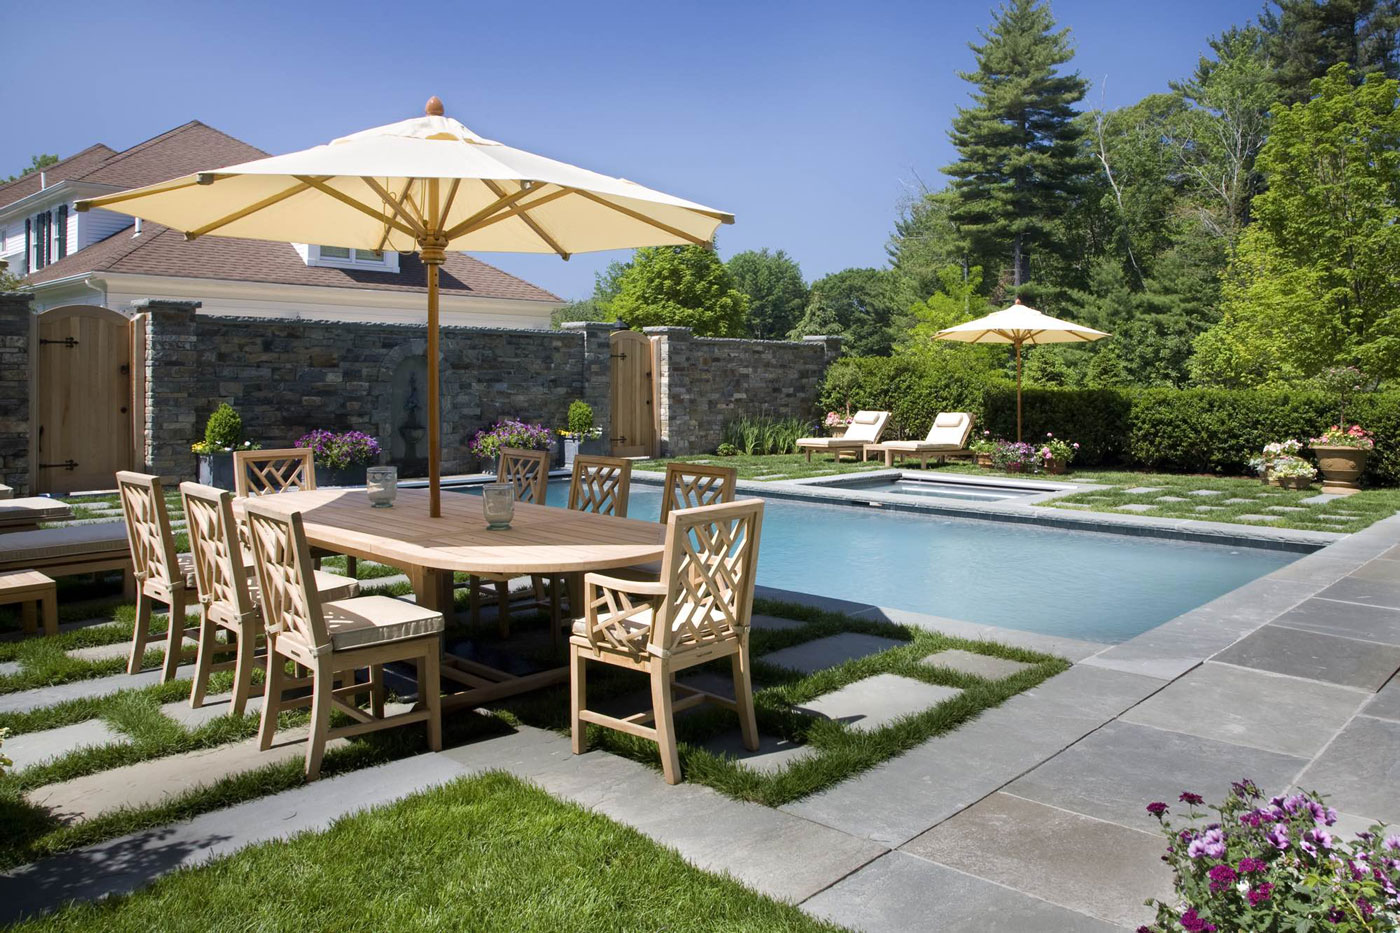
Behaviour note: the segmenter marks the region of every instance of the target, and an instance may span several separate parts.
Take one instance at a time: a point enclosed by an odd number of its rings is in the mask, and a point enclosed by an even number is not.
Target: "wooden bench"
[[[0,572],[20,570],[36,570],[54,577],[117,570],[124,570],[126,592],[134,598],[134,577],[124,521],[116,521],[0,534]]]
[[[43,497],[8,498],[0,502],[0,533],[9,533],[37,529],[41,522],[60,522],[72,519],[73,514],[69,506],[60,500]]]
[[[34,635],[37,631],[37,621],[36,607],[42,611],[44,635],[58,635],[56,588],[54,580],[40,572],[32,570],[0,572],[0,605],[21,604],[23,632]]]

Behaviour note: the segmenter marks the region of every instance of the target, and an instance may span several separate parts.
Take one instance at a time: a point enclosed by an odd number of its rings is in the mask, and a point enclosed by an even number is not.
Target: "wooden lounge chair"
[[[661,577],[656,581],[641,581],[594,573],[585,575],[586,615],[574,623],[570,646],[572,749],[578,755],[586,746],[585,723],[592,723],[657,742],[666,783],[674,784],[681,780],[673,713],[705,701],[714,702],[737,711],[745,748],[757,750],[758,738],[753,704],[748,640],[764,501],[757,499],[672,511],[668,517]],[[647,673],[651,682],[652,710],[620,719],[587,708],[586,671],[589,661]],[[731,658],[735,700],[672,683],[675,673],[723,657]],[[680,702],[673,699],[673,689],[687,694]]]
[[[311,730],[305,758],[305,775],[309,781],[318,777],[326,743],[333,738],[425,721],[430,750],[441,751],[440,659],[444,622],[441,614],[398,599],[377,595],[322,602],[316,591],[310,554],[300,512],[284,515],[254,499],[245,510],[256,566],[267,633],[268,666],[259,740],[262,750],[271,748],[280,711],[307,705],[307,697],[284,699],[287,660],[308,669],[311,675]],[[385,716],[383,665],[393,662],[414,662],[417,666],[418,701],[410,711]],[[364,692],[370,694],[370,713],[345,701]],[[347,715],[354,722],[331,728],[331,710]],[[369,669],[368,683],[355,683],[353,671]],[[333,680],[341,673],[348,685],[336,688]]]
[[[795,445],[806,454],[809,463],[814,451],[829,451],[838,462],[844,453],[852,453],[856,459],[861,458],[864,445],[878,443],[881,439],[889,418],[889,412],[862,410],[856,413],[843,437],[815,437],[798,439]]]
[[[885,467],[893,467],[897,458],[919,458],[921,467],[926,469],[929,459],[937,458],[941,464],[950,456],[972,456],[973,452],[965,447],[973,427],[973,415],[965,412],[942,412],[937,415],[927,436],[923,441],[911,440],[886,441],[875,445],[868,445],[863,449],[862,459],[868,459],[871,452],[883,453]]]
[[[260,590],[253,576],[252,555],[243,553],[233,512],[231,492],[213,487],[187,482],[180,486],[187,524],[201,613],[196,671],[192,679],[191,707],[202,707],[211,672],[234,667],[234,687],[230,710],[234,716],[241,716],[253,691],[252,678],[257,643],[263,632]],[[313,576],[318,597],[325,602],[358,596],[359,586],[355,579],[315,569]],[[236,655],[231,663],[215,663],[214,655],[231,651]],[[234,642],[219,646],[217,636],[222,629]]]
[[[235,486],[235,494],[240,498],[296,491],[315,490],[317,485],[313,451],[309,448],[235,451],[233,455]],[[339,556],[336,552],[313,548],[312,554],[317,570],[323,557]],[[357,574],[357,558],[345,554],[347,575],[353,579]]]
[[[186,610],[197,598],[192,555],[176,553],[163,490],[158,476],[119,470],[116,475],[138,592],[136,615],[127,672],[134,675],[141,670],[154,603],[166,604],[169,613],[166,652],[161,682],[173,680],[182,657],[190,655],[183,647],[185,637],[196,638],[200,628],[186,624]]]
[[[550,453],[542,450],[528,450],[502,447],[499,451],[497,482],[512,484],[517,502],[544,505],[546,500]],[[498,629],[501,638],[509,638],[509,613],[510,607],[509,586],[512,575],[472,575],[468,582],[470,615],[473,623],[479,621],[482,582],[495,583],[498,608]],[[548,608],[541,595],[540,582],[536,579],[536,602],[542,608]]]

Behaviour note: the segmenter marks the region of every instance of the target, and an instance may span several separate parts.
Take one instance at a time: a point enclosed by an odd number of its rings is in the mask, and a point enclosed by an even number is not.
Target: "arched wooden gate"
[[[651,340],[638,331],[622,330],[609,335],[612,359],[611,376],[611,452],[615,457],[654,456],[655,430],[653,396],[653,350]]]
[[[39,313],[33,350],[35,363],[34,430],[34,483],[36,492],[61,493],[115,487],[114,471],[131,468],[133,460],[132,425],[131,320],[117,312],[94,306],[67,306]]]

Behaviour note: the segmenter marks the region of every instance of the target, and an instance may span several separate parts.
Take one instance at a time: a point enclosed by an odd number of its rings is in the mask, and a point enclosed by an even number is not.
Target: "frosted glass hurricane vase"
[[[515,491],[511,483],[488,483],[483,488],[483,511],[489,530],[501,530],[509,528],[514,512]]]
[[[397,489],[397,468],[393,466],[377,466],[366,469],[366,486],[368,498],[374,508],[391,508],[396,497]]]

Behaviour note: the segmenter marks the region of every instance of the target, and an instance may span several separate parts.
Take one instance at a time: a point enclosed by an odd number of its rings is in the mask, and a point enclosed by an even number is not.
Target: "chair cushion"
[[[856,413],[846,431],[843,440],[871,443],[878,441],[883,431],[888,412],[878,411],[862,411]]]
[[[808,447],[819,449],[850,448],[859,448],[868,442],[846,437],[841,438],[825,437],[799,438],[796,443],[799,448]]]
[[[42,497],[8,498],[0,502],[0,527],[9,524],[17,524],[22,525],[53,521],[62,521],[73,517],[72,512],[68,505],[58,500]]]
[[[322,607],[333,650],[345,650],[441,633],[445,627],[442,614],[393,597],[374,595],[325,602]]]
[[[16,532],[0,535],[0,564],[19,562],[39,564],[60,558],[92,556],[117,556],[128,551],[125,522],[116,521]]]
[[[925,441],[926,444],[950,448],[961,448],[966,442],[971,426],[971,415],[963,412],[939,413]]]

